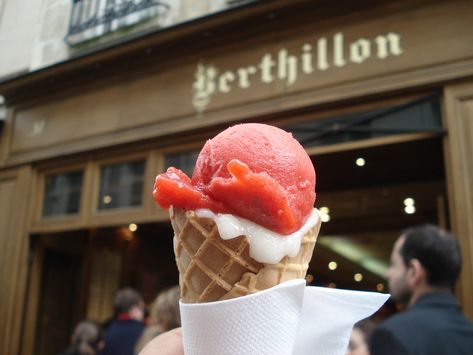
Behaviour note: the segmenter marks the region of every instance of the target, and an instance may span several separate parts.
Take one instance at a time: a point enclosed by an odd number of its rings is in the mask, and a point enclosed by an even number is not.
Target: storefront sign
[[[391,56],[401,56],[403,52],[400,34],[391,32],[383,35],[379,35],[372,39],[360,38],[348,44],[344,41],[344,34],[340,32],[335,34],[332,38],[322,37],[313,43],[303,43],[300,53],[291,53],[285,48],[281,48],[276,55],[265,53],[259,63],[221,72],[216,65],[198,64],[193,85],[193,106],[200,113],[204,111],[216,94],[231,94],[235,87],[242,89],[250,89],[253,83],[257,82],[269,85],[276,81],[281,81],[288,87],[296,83],[300,75],[312,75],[316,76],[317,72],[332,70],[351,65],[360,65],[369,59],[383,60]]]

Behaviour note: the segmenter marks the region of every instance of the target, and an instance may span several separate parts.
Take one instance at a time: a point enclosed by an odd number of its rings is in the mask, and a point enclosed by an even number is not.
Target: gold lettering
[[[320,38],[317,43],[317,54],[318,58],[317,65],[318,69],[322,71],[326,70],[329,68],[327,54],[327,42],[326,38]]]
[[[305,74],[311,74],[314,70],[312,60],[313,62],[312,49],[312,45],[308,44],[304,44],[303,46],[302,63],[302,69]]]
[[[342,33],[338,33],[334,35],[334,65],[337,67],[341,67],[345,66],[346,63],[344,59],[343,46],[343,35]]]
[[[230,92],[231,89],[229,85],[229,82],[231,82],[235,80],[235,75],[234,73],[230,71],[226,71],[226,72],[222,74],[219,78],[219,91],[222,92],[226,92],[224,93]]]
[[[211,96],[215,93],[216,88],[215,79],[217,75],[217,69],[211,65],[207,67],[200,63],[199,62],[197,70],[194,75],[195,79],[193,86],[194,95],[193,98],[193,104],[196,109],[201,112],[206,108],[210,101]]]
[[[287,79],[287,84],[292,85],[296,81],[297,77],[297,59],[295,56],[289,55],[286,49],[280,49],[278,56],[278,79]]]
[[[246,88],[250,87],[251,84],[249,80],[249,76],[256,73],[257,71],[256,67],[254,66],[250,66],[246,68],[241,68],[237,71],[239,78],[239,86],[242,88]]]
[[[363,62],[370,57],[371,53],[370,46],[370,41],[362,38],[354,42],[350,45],[350,61],[359,64]]]
[[[390,54],[397,56],[402,55],[403,51],[401,47],[400,40],[401,38],[399,34],[395,33],[389,33],[386,35],[381,35],[376,37],[375,40],[377,44],[377,55],[379,59],[384,59]]]
[[[225,71],[220,76],[218,69],[214,66],[207,66],[199,63],[194,75],[192,103],[199,113],[203,112],[209,104],[214,94],[218,92],[223,93],[229,93],[235,85],[242,89],[250,88],[252,84],[252,74],[261,83],[270,84],[277,80],[283,80],[287,86],[291,86],[297,81],[299,73],[299,62],[301,66],[300,72],[304,74],[312,74],[315,70],[322,71],[336,67],[340,68],[352,63],[360,64],[370,59],[375,50],[377,58],[384,59],[390,56],[398,56],[404,53],[401,44],[401,35],[393,32],[371,38],[360,38],[353,41],[345,50],[344,36],[343,32],[336,32],[332,38],[323,37],[317,38],[317,44],[303,43],[300,52],[296,55],[291,55],[286,48],[281,48],[276,54],[264,53],[258,64]],[[45,128],[42,122],[34,126],[32,134],[38,134]],[[314,46],[318,50],[315,57]],[[332,44],[328,43],[332,39]]]
[[[272,58],[271,54],[265,54],[262,58],[262,59],[259,65],[261,72],[261,81],[264,83],[270,83],[274,81],[274,78],[272,73],[272,69],[275,65],[276,63],[275,62]]]

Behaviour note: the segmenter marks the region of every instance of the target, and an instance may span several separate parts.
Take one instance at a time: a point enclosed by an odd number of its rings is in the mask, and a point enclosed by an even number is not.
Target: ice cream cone
[[[194,212],[171,208],[170,212],[172,225],[174,230],[174,249],[180,276],[181,300],[186,303],[198,303],[229,299],[246,295],[270,288],[285,281],[293,279],[304,278],[313,252],[320,226],[320,221],[303,236],[299,253],[294,257],[285,257],[277,264],[266,264],[260,263],[251,258],[249,254],[249,245],[244,235],[230,240],[225,240],[220,237],[217,226],[212,219],[198,217]]]

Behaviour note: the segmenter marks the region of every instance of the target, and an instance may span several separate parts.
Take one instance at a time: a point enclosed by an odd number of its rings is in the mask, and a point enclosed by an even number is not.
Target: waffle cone
[[[225,240],[220,237],[217,226],[212,219],[199,217],[192,211],[177,210],[170,209],[172,226],[174,230],[174,250],[180,277],[181,301],[188,303],[198,303],[229,299],[246,295],[270,288],[285,281],[305,277],[312,255],[320,227],[320,221],[303,236],[299,253],[294,257],[284,257],[279,263],[273,264],[259,263],[249,256],[249,244],[245,236]]]

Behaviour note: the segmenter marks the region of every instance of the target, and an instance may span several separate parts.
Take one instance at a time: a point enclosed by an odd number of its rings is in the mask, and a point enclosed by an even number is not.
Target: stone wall
[[[160,0],[171,6],[164,16],[155,17],[128,27],[99,36],[87,41],[71,45],[66,43],[66,39],[73,0],[0,0],[0,51],[5,54],[0,62],[0,80],[19,72],[34,71],[63,61],[82,52],[139,35],[143,33],[174,25],[226,9],[229,5],[229,0]]]
[[[29,70],[36,36],[40,29],[39,15],[41,4],[43,0],[0,0],[0,78],[17,74]]]

